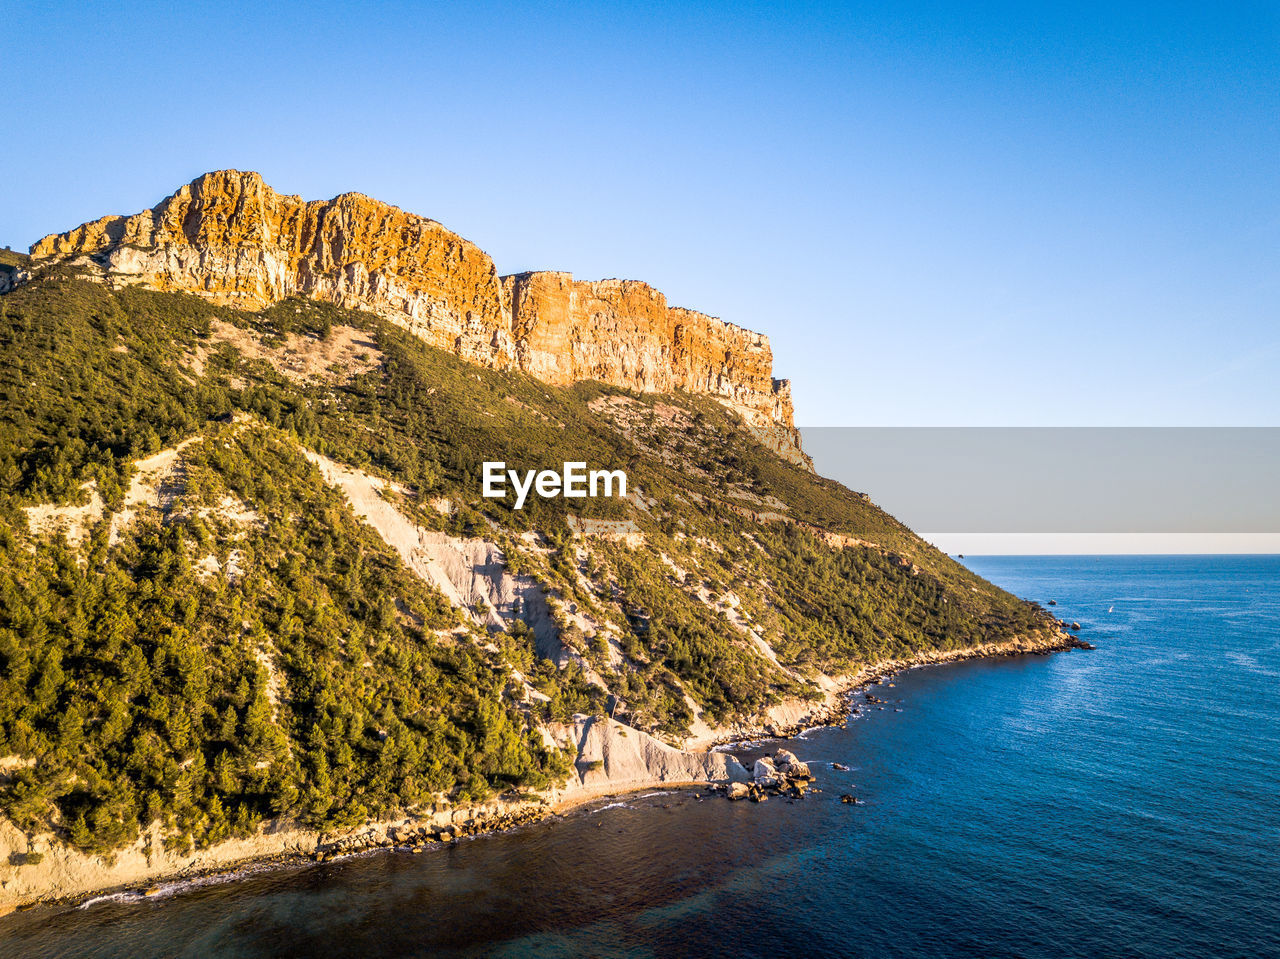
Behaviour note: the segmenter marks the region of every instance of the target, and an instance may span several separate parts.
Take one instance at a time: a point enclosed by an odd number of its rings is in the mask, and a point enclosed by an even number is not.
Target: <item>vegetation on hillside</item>
[[[62,267],[0,298],[0,754],[24,759],[0,783],[0,810],[27,830],[52,825],[67,842],[94,853],[117,848],[158,818],[175,844],[203,844],[254,830],[264,816],[287,815],[315,825],[346,825],[396,809],[545,786],[567,774],[567,756],[544,747],[538,725],[610,708],[636,726],[678,739],[696,716],[718,723],[753,714],[786,696],[815,696],[809,677],[923,649],[952,649],[1043,627],[1043,614],[965,571],[859,495],[777,458],[708,397],[646,397],[592,383],[560,390],[522,375],[473,367],[374,316],[292,299],[256,314],[214,307],[194,296],[105,287]],[[511,569],[542,581],[569,652],[557,661],[541,657],[525,622],[491,638],[408,569],[302,456],[304,448],[397,482],[396,506],[422,527],[499,541]],[[529,469],[578,460],[628,471],[631,500],[530,498],[523,510],[479,496],[483,460]],[[215,317],[269,347],[353,325],[367,332],[382,361],[371,371],[298,380],[213,334]],[[116,523],[139,460],[184,441],[181,484],[163,510],[140,510],[133,524]],[[81,549],[29,530],[25,507],[88,503],[96,490],[105,505]],[[633,522],[645,548],[572,534],[568,516]],[[872,544],[833,548],[821,530],[840,532]],[[765,658],[748,628],[774,648],[782,668]]]

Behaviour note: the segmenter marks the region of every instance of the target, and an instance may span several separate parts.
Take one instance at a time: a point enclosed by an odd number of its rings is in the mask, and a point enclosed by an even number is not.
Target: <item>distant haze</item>
[[[1274,428],[812,428],[803,430],[804,443],[818,471],[856,489],[948,552],[1007,553],[1280,552],[1280,429]]]

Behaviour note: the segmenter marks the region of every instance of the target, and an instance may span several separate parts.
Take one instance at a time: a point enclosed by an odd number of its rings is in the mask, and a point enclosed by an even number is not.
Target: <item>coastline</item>
[[[789,739],[806,729],[842,723],[850,712],[848,698],[888,674],[925,666],[944,665],[968,660],[1029,655],[1044,655],[1094,647],[1067,630],[1056,628],[1002,642],[989,642],[957,650],[922,652],[904,659],[883,660],[862,667],[852,674],[831,677],[823,703],[813,704],[800,700],[786,701],[770,708],[758,722],[735,724],[715,736],[687,740],[686,749],[710,749],[748,740],[764,738]]]
[[[140,899],[168,892],[162,885],[208,881],[234,881],[247,873],[319,863],[378,850],[423,851],[431,845],[508,830],[568,812],[600,800],[656,788],[702,787],[746,778],[746,770],[719,747],[759,739],[788,739],[807,729],[843,724],[852,709],[851,697],[887,675],[907,669],[974,659],[1046,654],[1091,646],[1063,629],[1053,629],[1007,641],[872,663],[847,676],[825,677],[823,702],[792,700],[777,704],[756,720],[715,730],[713,735],[687,741],[683,751],[612,720],[595,718],[563,727],[560,733],[578,745],[577,781],[533,796],[500,797],[475,805],[434,807],[429,813],[372,821],[339,834],[303,828],[289,822],[271,821],[258,834],[180,856],[166,849],[157,824],[108,860],[63,847],[48,848],[41,863],[22,866],[4,882],[0,897],[0,916],[42,905],[81,903],[111,895]],[[6,820],[0,823],[0,846],[15,850],[27,846],[26,836]]]

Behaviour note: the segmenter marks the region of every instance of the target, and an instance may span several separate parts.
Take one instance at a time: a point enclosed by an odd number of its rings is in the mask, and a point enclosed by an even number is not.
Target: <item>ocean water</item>
[[[864,712],[842,728],[813,731],[787,745],[813,765],[821,791],[800,802],[730,803],[678,790],[605,801],[562,818],[413,855],[388,852],[176,891],[155,899],[35,909],[0,920],[0,955],[29,957],[715,956],[837,955],[879,957],[1280,956],[1280,557],[987,557],[968,560],[973,569],[1021,595],[1056,603],[1059,616],[1080,622],[1096,651],[967,663],[903,672],[875,692],[892,705]],[[851,791],[861,804],[838,802]]]

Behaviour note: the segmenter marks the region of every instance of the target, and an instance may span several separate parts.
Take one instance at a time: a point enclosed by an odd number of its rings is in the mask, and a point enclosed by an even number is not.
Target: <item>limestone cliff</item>
[[[643,392],[681,390],[718,396],[740,411],[751,426],[793,425],[788,382],[772,380],[772,354],[767,337],[695,311],[668,306],[664,295],[643,282],[623,280],[580,281],[563,272],[534,272],[502,277],[511,315],[520,368],[548,382],[563,384],[590,379],[629,386]]]
[[[196,293],[222,305],[258,308],[295,294],[377,312],[436,345],[487,366],[519,369],[558,386],[593,379],[643,392],[685,391],[714,396],[739,413],[766,443],[796,462],[806,462],[794,426],[788,382],[772,378],[772,355],[767,337],[694,311],[668,306],[663,294],[644,283],[624,280],[577,281],[568,273],[538,272],[499,277],[491,258],[478,247],[435,222],[353,192],[322,202],[276,193],[256,173],[227,170],[202,175],[148,211],[131,216],[109,216],[39,241],[30,248],[34,263],[87,256],[117,282]]]
[[[150,210],[131,216],[107,216],[60,235],[47,236],[30,247],[33,260],[89,254],[117,280],[141,283],[155,289],[194,292],[222,305],[256,309],[295,294],[387,315],[432,343],[488,365],[509,365],[513,353],[499,279],[490,256],[434,221],[351,192],[327,201],[310,201],[274,192],[257,173],[222,171],[202,175]]]

